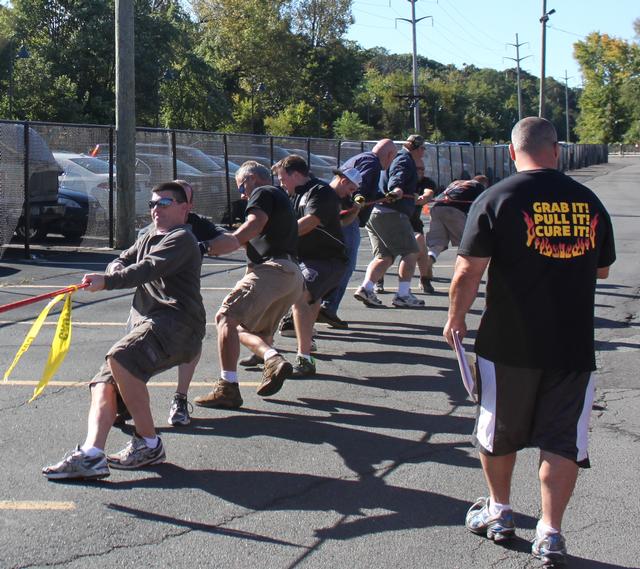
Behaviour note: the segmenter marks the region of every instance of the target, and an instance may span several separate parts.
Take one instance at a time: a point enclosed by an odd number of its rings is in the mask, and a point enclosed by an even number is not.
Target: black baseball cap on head
[[[407,142],[411,148],[412,149],[417,149],[424,145],[424,139],[421,135],[417,134],[413,134],[408,137]]]

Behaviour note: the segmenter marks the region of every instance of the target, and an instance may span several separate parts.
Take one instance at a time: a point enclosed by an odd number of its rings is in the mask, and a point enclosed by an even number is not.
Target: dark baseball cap
[[[417,149],[424,145],[425,140],[424,139],[421,135],[417,134],[414,134],[409,136],[406,142],[411,148],[412,149]]]

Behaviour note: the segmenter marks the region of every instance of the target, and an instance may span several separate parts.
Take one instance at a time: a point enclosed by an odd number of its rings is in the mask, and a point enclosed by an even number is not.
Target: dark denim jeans
[[[322,304],[323,308],[335,316],[347,288],[352,275],[355,270],[360,242],[360,230],[358,217],[350,225],[342,227],[344,237],[345,247],[348,258],[348,264],[344,274],[340,283],[332,292],[325,296]]]

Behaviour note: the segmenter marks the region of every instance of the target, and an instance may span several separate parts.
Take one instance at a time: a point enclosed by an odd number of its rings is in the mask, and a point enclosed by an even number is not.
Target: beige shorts
[[[224,299],[218,313],[227,315],[240,323],[247,331],[262,337],[272,336],[276,331],[280,320],[294,303],[302,296],[304,289],[304,279],[298,264],[287,259],[273,259],[261,264],[252,266],[241,280],[237,282],[233,289]]]
[[[467,217],[465,213],[455,207],[451,206],[438,205],[431,208],[430,213],[430,226],[426,238],[430,253],[435,257],[448,248],[449,242],[456,247],[460,244]]]
[[[397,256],[403,257],[410,254],[419,252],[413,229],[407,215],[399,212],[391,212],[379,213],[374,210],[366,226],[373,251],[374,258],[380,258],[389,257],[394,258]]]

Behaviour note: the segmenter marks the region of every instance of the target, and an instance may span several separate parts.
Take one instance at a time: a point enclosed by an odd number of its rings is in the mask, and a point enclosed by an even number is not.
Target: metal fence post
[[[171,152],[172,160],[173,180],[178,179],[177,159],[176,138],[176,133],[174,129],[170,130]]]
[[[110,125],[108,134],[109,154],[109,193],[108,204],[109,244],[110,248],[114,248],[114,127]]]
[[[231,191],[229,177],[228,150],[228,145],[227,134],[223,134],[223,148],[225,167],[226,186],[227,194],[227,207],[228,217],[229,223],[227,224],[231,227],[233,220],[233,210],[231,202]]]
[[[476,151],[476,146],[475,144],[472,146],[473,150],[473,174],[474,176],[477,174],[477,170]]]
[[[440,146],[439,144],[436,144],[436,160],[437,182],[437,186],[439,191],[441,186],[440,179],[441,179],[440,172],[440,154],[439,150]]]
[[[24,152],[23,163],[24,189],[24,216],[25,238],[25,244],[24,251],[26,259],[30,259],[30,236],[31,222],[29,182],[29,131],[30,127],[28,122],[26,120],[23,124],[23,148]]]

